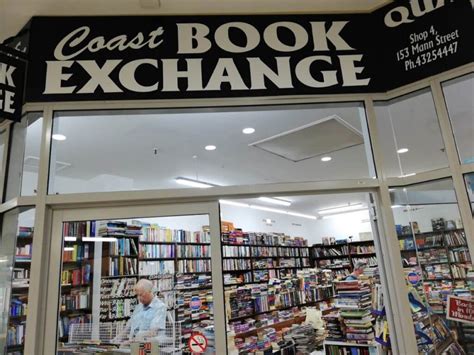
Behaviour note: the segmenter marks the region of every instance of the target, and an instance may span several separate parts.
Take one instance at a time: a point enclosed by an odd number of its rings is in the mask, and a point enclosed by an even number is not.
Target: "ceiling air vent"
[[[26,156],[24,162],[24,167],[25,171],[34,172],[38,172],[39,170],[39,158],[34,156]],[[56,167],[55,171],[58,172],[67,168],[71,166],[71,165],[72,164],[63,162],[57,161],[55,163]]]
[[[338,116],[334,115],[273,136],[250,144],[249,145],[294,162],[297,162],[318,156],[323,155],[364,143],[362,133]]]

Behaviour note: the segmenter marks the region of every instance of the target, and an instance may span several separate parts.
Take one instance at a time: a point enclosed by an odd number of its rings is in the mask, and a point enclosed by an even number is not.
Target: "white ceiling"
[[[260,0],[130,0],[0,0],[0,42],[9,37],[15,35],[32,16],[39,15],[61,16],[82,15],[96,16],[101,15],[147,15],[182,14],[186,15],[205,14],[250,14],[299,13],[344,13],[369,12],[392,1],[388,0]]]

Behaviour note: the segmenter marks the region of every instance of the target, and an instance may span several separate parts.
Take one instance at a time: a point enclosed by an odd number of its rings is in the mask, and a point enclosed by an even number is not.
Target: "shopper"
[[[165,329],[166,323],[167,309],[166,305],[153,294],[153,283],[146,279],[140,279],[134,287],[134,292],[138,299],[139,303],[136,307],[126,327],[116,339],[119,342],[127,338],[131,341],[138,340],[143,340],[146,338],[151,338],[159,335],[160,331]]]
[[[361,275],[362,275],[364,271],[367,266],[367,264],[363,262],[356,262],[353,272],[346,277],[345,280],[348,281],[358,280],[360,276]]]

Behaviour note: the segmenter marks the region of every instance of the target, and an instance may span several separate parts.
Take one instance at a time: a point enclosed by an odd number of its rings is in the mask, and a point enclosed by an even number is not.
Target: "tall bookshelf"
[[[16,246],[13,269],[13,274],[9,312],[7,333],[6,350],[6,354],[14,354],[23,353],[24,345],[24,339],[26,328],[26,322],[28,303],[28,298],[30,275],[32,250],[34,231],[32,227],[19,226],[16,238]]]
[[[364,241],[344,242],[336,244],[316,244],[311,247],[311,255],[312,263],[315,267],[332,270],[339,277],[344,277],[352,272],[356,263],[360,261],[366,263],[369,267],[373,267],[377,266],[377,260],[375,250],[374,241],[371,240]]]
[[[422,277],[422,281],[417,287],[418,292],[429,307],[429,312],[433,319],[443,318],[445,322],[447,298],[450,294],[458,296],[469,296],[473,294],[467,282],[467,272],[472,267],[464,229],[454,229],[411,234],[402,234],[398,235],[401,257],[406,273],[416,272]],[[467,324],[446,321],[452,329],[456,329],[460,343],[465,345],[469,349],[474,348],[474,327]],[[438,346],[450,345],[446,342]]]

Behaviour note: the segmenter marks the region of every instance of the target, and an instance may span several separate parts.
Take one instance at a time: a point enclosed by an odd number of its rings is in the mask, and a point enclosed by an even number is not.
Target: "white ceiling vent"
[[[250,144],[248,146],[253,146],[291,161],[297,162],[365,143],[364,142],[362,133],[352,126],[336,115],[334,115],[305,125]]]
[[[34,156],[26,156],[24,160],[24,168],[26,171],[33,172],[38,172],[39,170],[39,158]],[[63,162],[57,161],[55,163],[55,171],[58,172],[67,168],[71,166],[71,165],[72,164]]]

